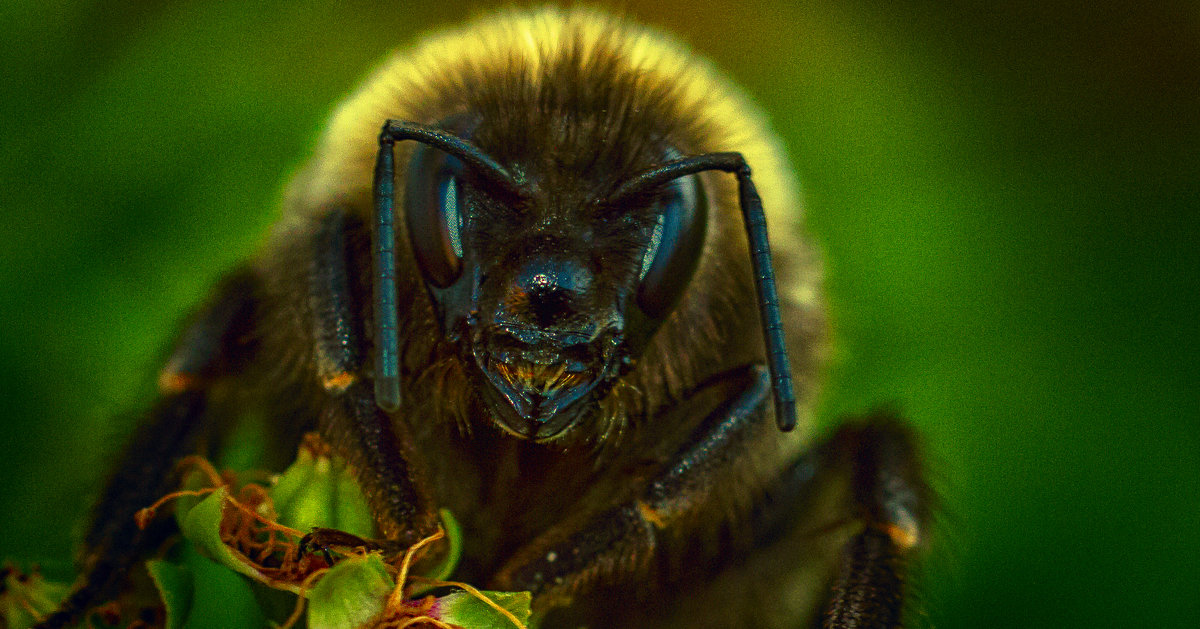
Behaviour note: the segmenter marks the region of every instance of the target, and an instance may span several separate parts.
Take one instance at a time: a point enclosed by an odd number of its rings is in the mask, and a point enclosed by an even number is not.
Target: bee
[[[505,12],[428,38],[384,64],[335,112],[313,156],[288,188],[283,219],[262,251],[221,283],[182,333],[159,378],[160,397],[148,412],[102,494],[84,542],[81,582],[44,627],[61,627],[115,591],[157,538],[133,525],[133,512],[174,487],[176,459],[220,438],[247,408],[261,409],[284,444],[315,428],[353,467],[382,537],[362,544],[403,549],[432,534],[440,507],[455,513],[464,530],[460,579],[504,590],[530,591],[546,626],[783,627],[895,627],[901,622],[905,568],[921,541],[930,505],[914,437],[903,422],[883,412],[852,419],[815,446],[806,440],[826,342],[818,257],[799,226],[796,188],[782,148],[749,98],[704,62],[665,35],[589,9]],[[347,535],[318,528],[309,543]]]

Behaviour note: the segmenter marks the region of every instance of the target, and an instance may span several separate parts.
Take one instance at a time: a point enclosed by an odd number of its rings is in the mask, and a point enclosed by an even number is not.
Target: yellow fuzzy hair
[[[762,112],[710,64],[696,57],[681,43],[660,32],[589,9],[561,9],[548,7],[528,12],[513,11],[490,16],[456,29],[435,33],[385,62],[335,113],[320,144],[315,161],[292,194],[293,207],[318,208],[334,199],[361,200],[368,198],[379,130],[384,120],[398,119],[429,123],[437,120],[422,119],[416,104],[436,100],[442,87],[450,84],[468,86],[484,82],[517,66],[527,69],[529,80],[537,84],[545,61],[570,45],[583,52],[613,45],[624,53],[612,62],[624,65],[647,85],[671,84],[676,112],[710,130],[711,145],[698,147],[702,152],[741,151],[752,169],[773,234],[790,234],[797,219],[796,187],[782,147],[768,130]]]

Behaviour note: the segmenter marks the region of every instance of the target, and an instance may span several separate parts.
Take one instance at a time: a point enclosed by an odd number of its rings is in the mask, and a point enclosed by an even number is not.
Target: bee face
[[[484,21],[431,39],[384,65],[335,115],[312,162],[290,190],[289,206],[300,215],[341,204],[362,223],[371,224],[373,172],[382,120],[407,121],[439,129],[471,144],[520,182],[514,194],[455,157],[419,142],[396,141],[395,188],[398,229],[395,243],[400,312],[398,318],[403,388],[413,405],[406,412],[468,428],[482,422],[536,440],[602,443],[675,401],[725,363],[762,361],[761,347],[739,341],[760,323],[736,178],[724,173],[687,174],[614,202],[613,193],[648,170],[681,157],[735,151],[751,165],[771,231],[784,237],[771,245],[784,266],[805,266],[810,258],[791,234],[797,202],[785,159],[755,107],[707,66],[668,40],[585,10],[565,12],[551,9]],[[819,272],[788,279],[787,293],[818,294]],[[818,319],[820,301],[809,299],[804,311]],[[528,349],[530,328],[546,332]],[[723,349],[737,337],[736,352]],[[501,354],[522,359],[510,365]]]
[[[427,145],[416,148],[409,163],[405,196],[405,211],[412,248],[439,316],[442,332],[453,344],[499,428],[520,437],[540,441],[553,439],[584,417],[644,350],[647,340],[670,311],[686,287],[700,255],[708,209],[698,176],[690,175],[616,202],[608,198],[630,174],[679,156],[674,148],[664,145],[650,156],[602,150],[602,122],[573,111],[566,124],[531,141],[528,129],[516,123],[459,115],[438,125],[466,140],[482,135],[481,151],[504,154],[504,168],[520,174],[518,191],[501,189],[455,158]]]

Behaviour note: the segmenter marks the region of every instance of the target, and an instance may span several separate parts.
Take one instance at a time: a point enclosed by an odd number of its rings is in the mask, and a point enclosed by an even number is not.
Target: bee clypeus
[[[797,422],[808,428],[825,335],[817,264],[798,228],[794,185],[779,144],[745,96],[682,47],[660,34],[588,10],[546,10],[498,15],[427,39],[388,62],[336,111],[311,160],[288,189],[284,218],[267,247],[223,282],[183,332],[160,378],[161,395],[138,429],[104,492],[85,540],[83,580],[45,627],[62,626],[116,590],[153,541],[133,524],[132,512],[174,488],[174,462],[229,426],[249,404],[268,415],[282,443],[314,428],[354,467],[381,537],[361,542],[373,548],[404,548],[433,533],[441,507],[455,513],[464,530],[459,578],[501,589],[531,591],[546,626],[891,627],[900,624],[904,565],[921,536],[928,502],[910,432],[896,419],[877,414],[848,422],[822,443],[807,447]],[[316,529],[309,544],[348,536]]]

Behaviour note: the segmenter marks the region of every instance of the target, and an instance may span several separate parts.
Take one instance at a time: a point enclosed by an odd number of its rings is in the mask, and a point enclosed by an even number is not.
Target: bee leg
[[[383,540],[365,540],[360,544],[347,544],[345,534],[327,529],[316,529],[306,540],[311,547],[356,545],[398,553],[437,531],[439,519],[432,502],[421,480],[421,474],[413,462],[420,460],[407,445],[409,441],[402,425],[380,410],[375,403],[373,388],[358,380],[341,393],[331,396],[320,419],[320,428],[325,439],[356,471],[357,482],[371,508]]]
[[[560,523],[516,553],[493,578],[495,589],[533,591],[535,608],[544,609],[569,603],[574,596],[600,588],[632,584],[636,581],[652,582],[652,570],[682,556],[694,556],[695,548],[688,548],[688,540],[712,536],[726,505],[732,492],[745,491],[721,482],[736,463],[751,455],[755,442],[776,429],[765,417],[772,388],[768,370],[759,364],[736,369],[722,376],[717,384],[702,393],[720,393],[721,402],[706,417],[695,432],[648,484],[635,488],[625,500],[606,510],[581,514]]]
[[[380,410],[375,402],[373,390],[362,378],[363,359],[361,326],[357,322],[355,296],[351,289],[348,268],[350,235],[364,228],[357,224],[348,225],[342,210],[334,208],[324,216],[316,233],[308,278],[311,321],[315,343],[314,358],[318,378],[324,393],[318,427],[326,441],[357,470],[357,481],[368,501],[384,539],[351,543],[348,534],[328,529],[317,529],[304,539],[308,548],[360,545],[368,548],[401,551],[437,531],[437,514],[415,468],[416,454],[406,450],[408,439],[402,424]]]
[[[80,581],[58,609],[35,626],[41,629],[60,628],[77,622],[90,608],[115,594],[128,573],[169,532],[169,527],[152,525],[144,531],[135,523],[135,513],[178,486],[179,479],[175,466],[178,458],[195,451],[208,422],[208,389],[211,382],[239,366],[251,349],[247,344],[253,319],[255,279],[245,272],[229,277],[215,297],[186,330],[159,379],[161,395],[127,443],[119,462],[106,484],[93,511],[91,524],[84,538]]]
[[[912,432],[900,420],[885,414],[876,414],[861,421],[842,426],[820,449],[827,466],[849,470],[852,508],[864,524],[863,529],[852,537],[842,550],[823,624],[826,629],[841,629],[853,627],[900,627],[906,563],[921,540],[931,507],[931,492],[924,480]]]

